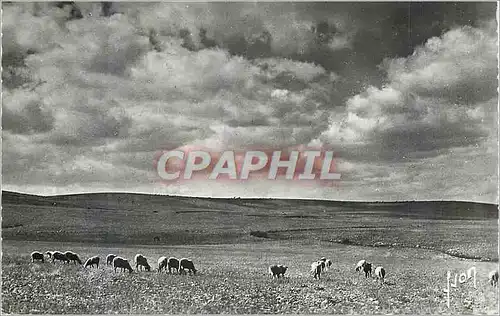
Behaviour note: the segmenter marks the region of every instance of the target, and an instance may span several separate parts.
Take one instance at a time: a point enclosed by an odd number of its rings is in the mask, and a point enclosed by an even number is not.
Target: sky
[[[388,3],[320,2],[294,3],[132,3],[46,2],[42,3],[3,3],[2,114],[2,189],[44,195],[110,191],[221,197],[265,197],[349,200],[454,200],[498,203],[498,82],[496,2]],[[218,153],[228,150],[243,152],[257,148],[266,151],[280,150],[284,152],[314,148],[334,151],[335,171],[341,174],[341,180],[329,181],[267,180],[261,176],[246,180],[209,180],[202,176],[196,179],[170,182],[160,181],[154,163],[162,151],[203,149]]]

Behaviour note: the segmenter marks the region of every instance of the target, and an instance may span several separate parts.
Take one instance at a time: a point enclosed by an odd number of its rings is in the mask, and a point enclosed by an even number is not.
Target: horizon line
[[[168,194],[159,193],[143,192],[121,191],[106,191],[84,192],[64,194],[48,195],[36,194],[2,189],[2,195],[5,192],[42,197],[59,197],[79,195],[100,194],[135,194],[140,195],[161,196],[204,199],[238,199],[245,200],[243,199],[277,200],[318,201],[341,202],[368,203],[399,203],[422,202],[452,202],[471,203],[495,205],[499,208],[499,203],[464,200],[454,200],[450,199],[436,200],[366,200],[338,200],[322,198],[299,198],[293,197],[289,198],[285,197],[242,197],[240,196],[224,197],[198,196],[194,195]]]

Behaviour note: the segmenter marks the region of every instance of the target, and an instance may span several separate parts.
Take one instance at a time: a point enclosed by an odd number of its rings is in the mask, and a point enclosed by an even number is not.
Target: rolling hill
[[[210,244],[259,242],[270,239],[289,240],[305,243],[338,242],[348,244],[376,246],[427,247],[459,256],[478,258],[498,258],[498,205],[450,201],[379,202],[351,202],[316,200],[270,199],[223,199],[120,193],[99,193],[53,196],[47,197],[2,191],[2,238],[9,240],[70,241],[99,243],[146,244]]]

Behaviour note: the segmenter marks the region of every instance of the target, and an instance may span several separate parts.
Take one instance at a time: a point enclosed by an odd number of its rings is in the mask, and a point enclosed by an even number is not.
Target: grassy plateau
[[[211,199],[131,194],[89,194],[49,197],[26,195],[4,191],[2,198],[2,313],[96,314],[161,313],[216,313],[399,314],[498,314],[498,289],[488,284],[488,272],[498,268],[498,205],[458,202],[422,202],[376,203],[258,199]],[[116,272],[103,261],[110,252],[131,260],[138,253],[145,255],[154,269],[159,256],[189,257],[193,260],[198,270],[197,275],[183,275],[152,272]],[[97,254],[101,259],[100,269],[84,268],[80,265],[30,261],[31,251],[74,250],[83,260]],[[385,284],[354,271],[355,263],[363,258],[377,266],[383,266],[387,272]],[[447,271],[459,275],[473,266],[477,270],[475,288],[472,279],[451,288],[449,308],[447,304]],[[310,264],[323,256],[332,260],[333,266],[316,281],[310,273]],[[272,264],[285,264],[290,268],[283,279],[271,279],[266,268]]]

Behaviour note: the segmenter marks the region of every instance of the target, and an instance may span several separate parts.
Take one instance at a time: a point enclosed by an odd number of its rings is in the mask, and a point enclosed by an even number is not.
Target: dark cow
[[[31,253],[31,261],[34,262],[36,261],[34,260],[39,260],[43,262],[44,262],[44,257],[43,253],[36,251],[35,251]]]
[[[52,263],[56,262],[55,261],[55,260],[62,261],[65,263],[69,263],[70,261],[65,254],[58,251],[54,251],[53,253],[52,251]]]
[[[369,275],[371,278],[372,274],[372,264],[370,263],[365,263],[365,265],[363,267],[363,272],[365,273],[365,277],[366,279]]]
[[[118,256],[114,254],[108,254],[106,258],[106,265],[112,265],[114,258],[115,258]]]
[[[269,267],[269,271],[270,275],[274,278],[275,277],[279,278],[280,276],[280,274],[283,278],[288,268],[289,267],[282,265],[272,265]]]
[[[82,262],[77,254],[71,251],[66,251],[64,254],[69,260],[74,262],[75,263],[82,264]]]
[[[184,258],[180,260],[179,267],[179,274],[183,274],[181,273],[187,274],[185,270],[187,269],[189,271],[190,275],[192,271],[195,275],[197,271],[195,267],[194,268],[194,264],[190,259]]]
[[[85,269],[87,267],[93,267],[95,264],[96,268],[100,268],[99,267],[100,258],[98,256],[94,256],[88,259],[87,259],[84,265]]]
[[[168,257],[167,263],[168,273],[172,273],[171,269],[175,269],[178,274],[180,271],[180,263],[178,259],[174,257],[170,257],[169,259]]]
[[[132,274],[133,270],[128,260],[120,257],[115,257],[113,260],[113,265],[115,273],[117,268],[119,268],[123,270],[121,271],[128,270],[130,274],[131,272]]]
[[[148,262],[146,257],[145,257],[141,254],[137,254],[134,259],[136,266],[136,270],[139,270],[139,266],[144,267],[147,271],[151,271],[151,267]]]

